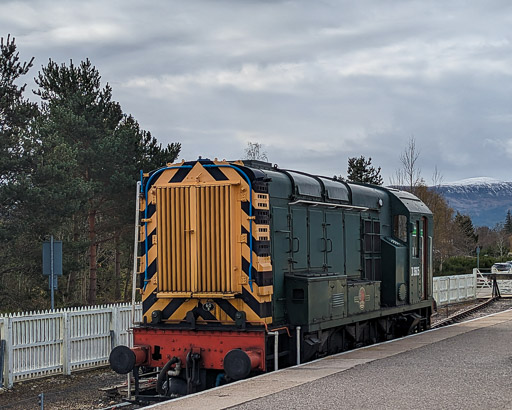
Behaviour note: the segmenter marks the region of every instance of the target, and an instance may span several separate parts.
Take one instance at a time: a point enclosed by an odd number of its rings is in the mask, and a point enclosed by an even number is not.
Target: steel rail
[[[492,297],[482,302],[477,305],[470,307],[467,309],[457,312],[454,314],[431,325],[431,329],[434,329],[446,326],[451,324],[458,323],[462,319],[470,314],[475,312],[489,305],[499,298],[496,297]]]

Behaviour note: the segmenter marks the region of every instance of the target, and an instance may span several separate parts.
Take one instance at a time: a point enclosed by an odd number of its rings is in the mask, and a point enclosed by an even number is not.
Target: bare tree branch
[[[420,151],[416,147],[415,137],[411,137],[407,146],[400,156],[400,162],[402,163],[402,167],[404,179],[404,181],[408,186],[411,192],[421,181],[421,171],[418,166],[417,163],[420,153]]]
[[[267,154],[263,149],[263,145],[259,143],[255,142],[256,143],[249,142],[247,143],[247,147],[245,150],[245,159],[249,160],[253,160],[268,161]]]

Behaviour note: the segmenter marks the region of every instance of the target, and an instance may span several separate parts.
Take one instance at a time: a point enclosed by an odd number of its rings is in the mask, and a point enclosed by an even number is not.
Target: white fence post
[[[6,345],[5,338],[6,340],[5,331],[5,320],[4,318],[0,318],[0,349],[2,349],[1,341],[4,340],[3,350],[0,350],[0,355],[3,355],[3,360],[2,365],[0,368],[0,377],[2,381],[1,387],[4,387],[6,383],[6,371],[5,373],[6,365],[5,367],[6,361]]]
[[[69,311],[64,311],[62,317],[62,348],[61,353],[63,369],[63,374],[67,375],[71,375],[71,352],[70,329],[70,324]]]
[[[439,300],[439,281],[433,280],[432,287],[432,296],[436,302]]]
[[[119,331],[120,323],[119,306],[113,305],[112,304],[111,325],[110,327],[111,331],[111,341],[110,339],[112,349],[116,346],[117,346],[119,342],[120,330]]]
[[[13,362],[12,357],[13,359],[12,340],[13,337],[12,332],[12,323],[11,319],[12,315],[5,318],[4,330],[6,328],[6,333],[5,337],[6,343],[6,355],[5,359],[6,373],[7,388],[12,388],[14,379],[13,372]]]

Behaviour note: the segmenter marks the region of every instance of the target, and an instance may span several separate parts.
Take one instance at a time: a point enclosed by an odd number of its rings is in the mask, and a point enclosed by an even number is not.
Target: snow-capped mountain
[[[486,177],[476,177],[440,185],[437,189],[446,199],[451,207],[462,214],[468,214],[472,219],[474,226],[486,226],[493,227],[498,223],[504,223],[506,215],[508,210],[512,210],[512,182],[506,182]]]

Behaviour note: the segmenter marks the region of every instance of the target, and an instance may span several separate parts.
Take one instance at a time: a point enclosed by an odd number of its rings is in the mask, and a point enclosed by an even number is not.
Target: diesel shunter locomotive
[[[410,193],[379,186],[360,184],[278,168],[262,161],[232,162],[201,159],[170,165],[142,176],[140,194],[140,214],[137,286],[142,294],[143,320],[133,328],[134,347],[118,346],[110,354],[110,365],[118,373],[134,372],[137,393],[140,369],[158,369],[156,391],[163,397],[181,395],[348,349],[428,329],[432,307],[432,215],[426,205]]]

